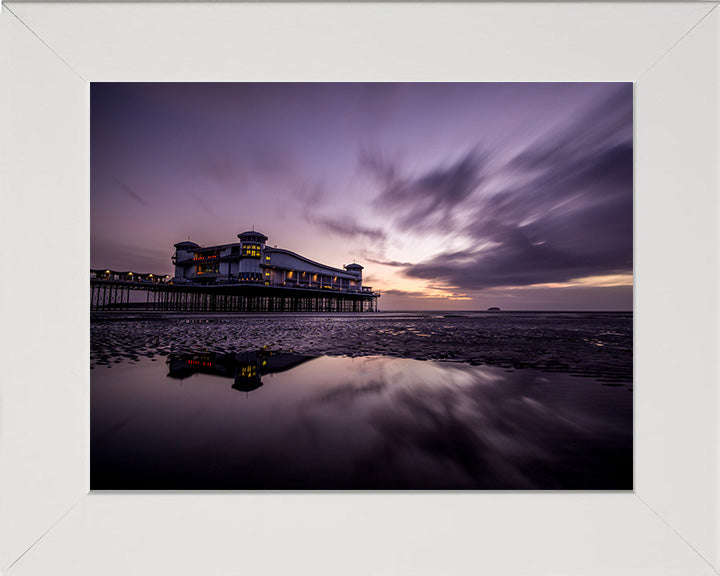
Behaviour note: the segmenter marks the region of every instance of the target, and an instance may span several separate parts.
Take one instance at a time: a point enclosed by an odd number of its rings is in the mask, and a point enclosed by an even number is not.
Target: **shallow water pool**
[[[566,374],[376,356],[354,358],[275,353],[264,350],[238,353],[196,351],[95,366],[91,379],[91,488],[95,490],[159,489],[304,490],[431,489],[502,490],[525,489],[632,489],[632,394],[629,386],[605,386],[594,379]]]

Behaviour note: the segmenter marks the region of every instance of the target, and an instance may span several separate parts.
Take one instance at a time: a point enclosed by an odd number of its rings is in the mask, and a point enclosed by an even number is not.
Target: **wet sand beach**
[[[171,352],[205,348],[217,351],[247,351],[266,347],[277,351],[336,356],[357,356],[380,355],[421,360],[442,360],[517,369],[529,368],[591,377],[609,383],[632,383],[632,313],[384,313],[317,315],[309,314],[277,315],[107,314],[95,315],[91,324],[91,366],[107,365],[124,360],[136,360],[141,357],[165,356]]]
[[[91,325],[91,488],[102,490],[145,489],[435,490],[585,489],[596,490],[632,490],[632,314],[506,313],[501,314],[375,313],[348,315],[206,316],[134,314],[94,316]]]

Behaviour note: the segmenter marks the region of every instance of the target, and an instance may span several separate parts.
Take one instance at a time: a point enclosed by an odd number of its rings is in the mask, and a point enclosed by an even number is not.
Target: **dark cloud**
[[[365,260],[369,262],[385,266],[394,267],[408,267],[414,265],[409,262],[404,262],[389,260],[383,260],[375,259],[370,257],[366,257]]]
[[[483,173],[484,159],[475,149],[449,165],[441,166],[415,177],[400,177],[398,168],[381,156],[373,156],[367,152],[361,153],[360,166],[371,174],[383,187],[374,202],[375,207],[383,211],[391,211],[396,216],[398,224],[402,229],[422,229],[441,225],[446,226],[453,223],[454,209],[466,200],[475,191],[485,178]]]
[[[341,237],[348,238],[358,238],[363,237],[372,240],[383,240],[387,237],[385,231],[380,228],[365,226],[357,222],[353,217],[347,216],[334,217],[324,216],[319,216],[308,212],[306,215],[306,219],[324,230]]]
[[[588,276],[628,273],[632,272],[633,201],[632,88],[627,87],[557,131],[549,133],[515,156],[503,169],[508,180],[523,183],[478,197],[471,212],[470,223],[460,230],[470,240],[468,249],[440,254],[404,270],[408,276],[439,281],[450,286],[477,290],[497,286],[520,286],[543,283],[557,283]]]
[[[297,187],[293,196],[295,200],[299,202],[303,208],[308,209],[319,204],[325,200],[327,196],[327,192],[324,184],[321,183],[307,184]]]
[[[245,175],[239,162],[231,157],[228,153],[211,156],[202,156],[198,158],[197,162],[200,173],[210,179],[217,182],[223,186],[227,186],[233,183],[237,185],[239,181],[244,183]]]
[[[337,236],[349,239],[357,239],[364,238],[372,241],[381,242],[386,239],[386,232],[378,227],[369,226],[359,223],[355,217],[348,214],[335,215],[319,214],[316,209],[325,203],[328,196],[324,183],[318,182],[311,184],[307,183],[297,188],[294,198],[299,204],[304,217],[307,222]]]
[[[572,118],[564,125],[538,138],[513,159],[510,165],[520,169],[537,169],[543,172],[551,171],[555,168],[563,168],[574,163],[603,152],[623,142],[632,142],[632,125],[633,119],[632,96],[632,86],[628,84],[592,105]]]
[[[294,156],[291,151],[283,148],[275,148],[259,146],[250,149],[243,154],[244,159],[250,169],[258,174],[274,175],[291,173],[296,169]]]
[[[190,234],[203,242],[225,242],[228,236],[212,230],[235,229],[238,219],[283,231],[283,242],[302,244],[304,235],[327,231],[326,256],[319,245],[318,259],[337,258],[334,242],[346,245],[352,256],[374,255],[379,285],[391,286],[394,271],[425,279],[449,292],[465,292],[484,301],[473,289],[510,283],[559,282],[574,276],[632,270],[632,85],[603,83],[457,84],[305,84],[268,83],[168,84],[94,83],[91,89],[91,210],[96,239],[133,238],[132,243],[167,247]],[[107,253],[108,262],[98,262],[98,267],[122,267]],[[140,263],[126,267],[156,266],[137,254]],[[464,248],[447,256],[436,253]]]
[[[197,204],[210,216],[214,216],[215,214],[209,203],[204,200],[199,194],[195,193],[190,194]]]
[[[364,149],[359,152],[358,165],[360,170],[365,172],[372,176],[379,184],[383,185],[394,182],[397,178],[397,169],[394,162],[379,152],[374,152],[368,149]]]
[[[147,205],[147,201],[138,193],[126,183],[116,177],[114,180],[119,190],[137,202],[143,205]]]
[[[216,182],[222,186],[220,190],[246,185],[248,179],[254,176],[276,177],[291,174],[295,169],[295,161],[291,152],[283,149],[258,146],[254,148],[232,152],[228,151],[217,151],[211,155],[204,152],[198,154],[196,162],[200,174]]]

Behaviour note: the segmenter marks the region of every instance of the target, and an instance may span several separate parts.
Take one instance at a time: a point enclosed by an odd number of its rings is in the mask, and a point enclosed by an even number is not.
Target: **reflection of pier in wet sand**
[[[238,353],[227,353],[208,351],[171,354],[166,361],[168,368],[168,377],[181,380],[199,373],[229,378],[234,380],[232,388],[239,391],[248,392],[261,388],[263,375],[287,371],[315,357],[314,356],[286,353],[278,353],[263,349],[258,351],[250,351]]]
[[[381,357],[315,357],[259,351],[246,353],[200,352],[172,355],[164,365],[146,357],[94,371],[92,384],[91,485],[93,490],[142,489],[228,489],[352,490],[382,489],[544,489],[632,489],[632,395],[623,388],[602,386],[596,380],[559,373],[505,369],[464,364]],[[257,390],[264,375],[274,373],[271,383],[254,392],[251,403],[236,392]],[[193,375],[192,385],[179,386],[179,379]]]

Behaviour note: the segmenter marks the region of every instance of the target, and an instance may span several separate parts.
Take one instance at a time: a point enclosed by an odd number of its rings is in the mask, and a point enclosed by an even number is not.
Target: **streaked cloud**
[[[372,159],[366,151],[361,157],[360,162],[382,186],[374,202],[375,207],[382,211],[391,211],[399,227],[404,230],[434,228],[440,226],[452,227],[454,223],[454,210],[472,194],[484,180],[483,169],[483,157],[475,150],[471,150],[461,157],[450,163],[436,167],[417,176],[400,176],[400,169],[379,158]]]
[[[119,179],[115,177],[114,181],[118,190],[119,190],[128,197],[137,202],[143,205],[147,205],[147,201],[142,196],[126,183]]]
[[[269,236],[270,242],[335,266],[356,258],[375,287],[385,291],[380,306],[435,308],[489,307],[538,308],[628,308],[632,306],[633,116],[631,83],[467,83],[449,84],[257,83],[213,84],[93,83],[91,87],[91,266],[130,269],[169,273],[172,243],[189,237],[205,245],[231,242],[239,231],[254,226]]]
[[[633,156],[631,124],[632,112],[631,88],[626,87],[561,128],[550,130],[510,160],[494,177],[501,183],[504,171],[514,172],[513,182],[522,182],[473,198],[472,217],[463,231],[473,241],[466,250],[441,252],[406,269],[405,273],[411,277],[442,282],[448,286],[476,291],[492,287],[566,283],[581,278],[632,273],[632,162]]]

